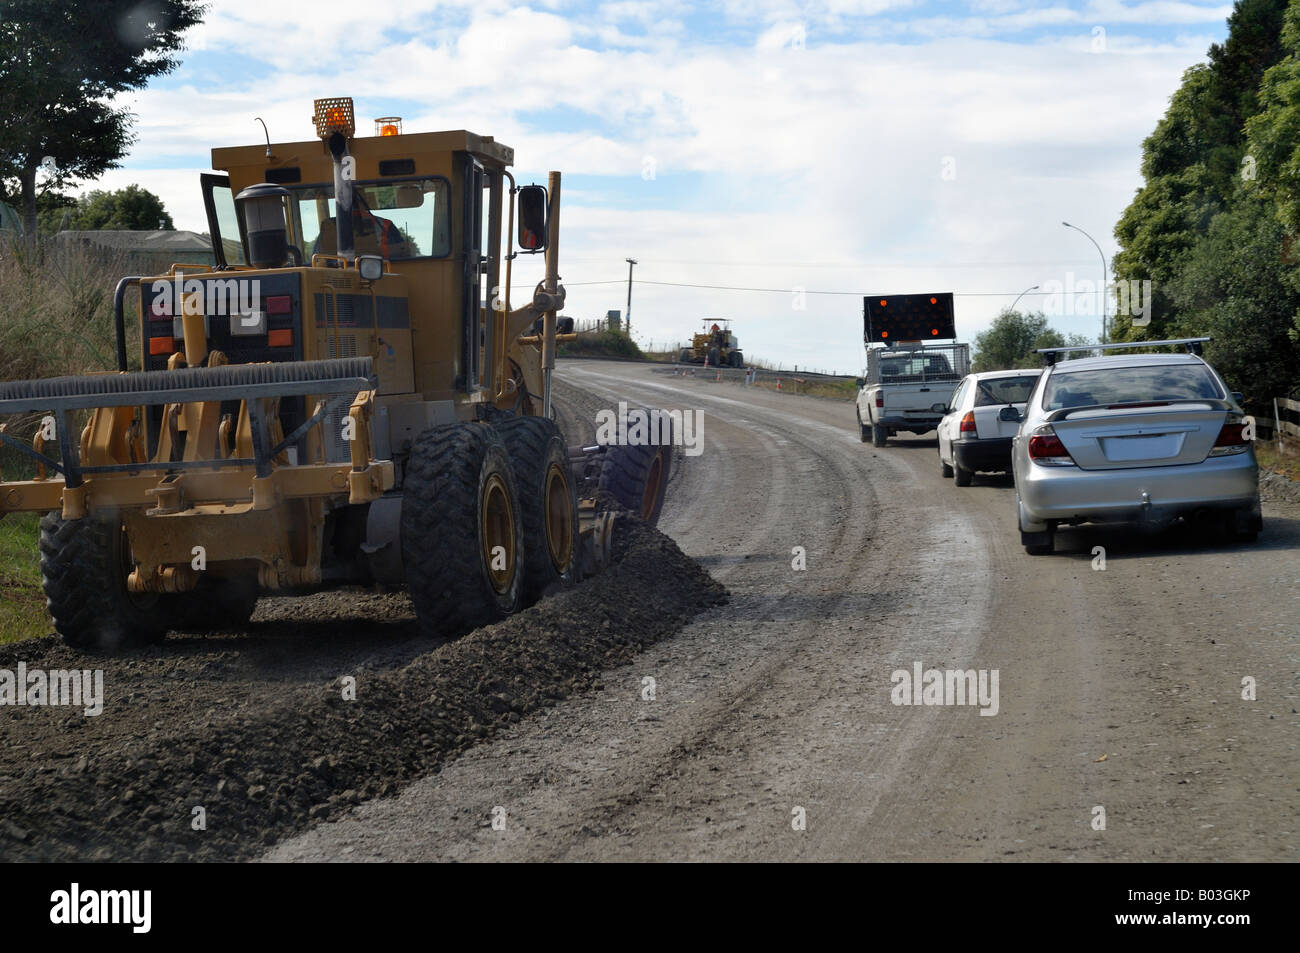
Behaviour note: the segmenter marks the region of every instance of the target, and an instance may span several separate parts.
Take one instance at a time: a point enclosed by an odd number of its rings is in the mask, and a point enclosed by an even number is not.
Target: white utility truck
[[[855,402],[861,442],[871,441],[875,447],[884,447],[888,438],[902,431],[920,435],[935,429],[947,411],[958,382],[969,373],[969,345],[956,343],[952,293],[871,296],[864,300],[864,340],[867,360],[864,377],[858,379],[859,391]]]

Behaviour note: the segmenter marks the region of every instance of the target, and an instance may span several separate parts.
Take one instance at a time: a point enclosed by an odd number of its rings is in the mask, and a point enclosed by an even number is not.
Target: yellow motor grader
[[[403,133],[399,118],[377,119],[374,136],[358,136],[350,98],[316,100],[311,140],[213,149],[213,173],[200,176],[215,265],[174,265],[167,275],[123,277],[115,293],[117,369],[100,375],[0,383],[0,419],[40,420],[31,441],[0,429],[0,441],[35,461],[34,479],[0,481],[0,512],[42,511],[40,552],[45,593],[56,630],[73,646],[115,648],[159,639],[174,627],[196,632],[246,623],[260,594],[355,584],[406,585],[424,632],[448,636],[499,619],[604,563],[616,512],[627,509],[653,522],[662,506],[671,460],[671,439],[645,446],[567,448],[553,417],[550,385],[564,291],[558,276],[560,173],[550,173],[548,186],[515,186],[512,148],[466,131]],[[520,254],[545,254],[545,276],[522,307],[511,306],[511,265]],[[139,287],[140,370],[129,369],[124,301],[130,287]]]
[[[711,367],[727,366],[740,369],[745,366],[743,353],[739,348],[738,337],[730,330],[730,319],[706,319],[702,321],[703,331],[693,334],[691,347],[680,348],[678,363],[704,364]]]

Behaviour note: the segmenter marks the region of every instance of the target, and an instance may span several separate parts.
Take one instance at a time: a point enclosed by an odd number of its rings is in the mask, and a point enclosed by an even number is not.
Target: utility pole
[[[628,258],[626,260],[629,265],[629,270],[627,300],[624,328],[629,338],[631,337],[630,332],[630,321],[631,305],[633,268],[638,263],[636,259]]]

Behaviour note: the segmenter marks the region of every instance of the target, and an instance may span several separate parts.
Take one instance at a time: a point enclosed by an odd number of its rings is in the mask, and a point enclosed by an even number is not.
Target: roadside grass
[[[856,398],[858,389],[853,379],[828,379],[812,378],[804,379],[803,383],[791,376],[781,376],[781,393],[792,393],[838,400],[851,401]],[[752,386],[776,391],[776,378],[762,376]]]
[[[109,371],[116,368],[112,305],[114,287],[127,269],[124,259],[98,255],[84,249],[46,246],[30,251],[20,244],[0,242],[0,380],[20,380]],[[38,541],[39,514],[19,512],[0,519],[0,644],[48,634],[51,629],[40,584]],[[30,460],[6,448],[0,450],[0,472],[6,480],[30,478],[34,472]],[[138,296],[133,291],[125,302],[128,356],[138,365],[138,319]],[[7,435],[29,444],[39,423],[39,414],[14,415],[7,420]]]
[[[1276,440],[1260,440],[1256,442],[1255,449],[1257,458],[1261,466],[1285,476],[1292,480],[1300,481],[1300,442],[1287,437],[1280,452]]]
[[[38,547],[39,531],[39,513],[17,513],[0,519],[0,644],[49,634],[51,628],[41,584]]]

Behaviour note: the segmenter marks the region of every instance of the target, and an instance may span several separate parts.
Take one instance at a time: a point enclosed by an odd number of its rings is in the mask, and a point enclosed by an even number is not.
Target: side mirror
[[[942,414],[946,415],[949,411],[948,405],[941,403],[936,403],[931,406],[931,412]]]
[[[519,218],[518,229],[518,244],[522,251],[533,253],[544,251],[547,243],[547,193],[545,187],[538,185],[528,185],[519,188],[517,205]]]
[[[383,276],[384,262],[382,257],[373,255],[361,255],[356,258],[356,267],[362,279],[371,282],[379,280]]]
[[[999,412],[999,420],[1005,422],[1010,422],[1019,423],[1023,421],[1023,416],[1020,410],[1012,406],[1004,406]]]
[[[855,379],[856,386],[860,389],[865,386],[865,382],[863,378],[859,377]]]
[[[1236,391],[1230,393],[1232,398],[1238,405],[1244,404],[1244,394],[1241,392],[1234,392]]]

